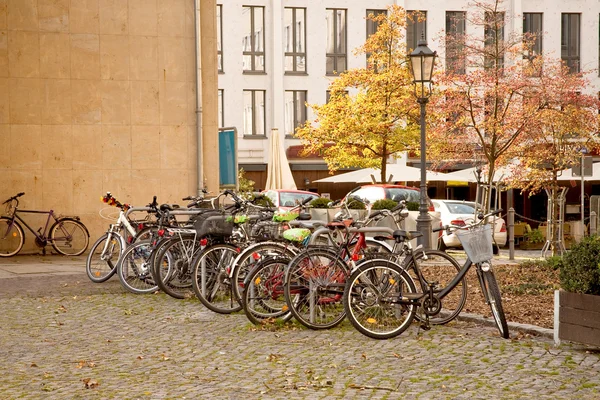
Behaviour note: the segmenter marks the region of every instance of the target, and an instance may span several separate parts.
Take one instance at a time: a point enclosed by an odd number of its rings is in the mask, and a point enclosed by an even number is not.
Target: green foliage
[[[421,205],[417,202],[406,202],[406,207],[408,211],[419,211],[419,206]]]
[[[398,202],[395,201],[390,199],[381,199],[379,200],[378,200],[373,203],[372,210],[382,210],[384,209],[391,210],[397,206]]]
[[[274,207],[275,205],[272,201],[271,199],[266,196],[258,194],[256,195],[253,194],[250,201],[255,204],[260,206],[267,207]]]
[[[255,182],[245,177],[245,170],[241,167],[238,172],[238,180],[239,192],[242,197],[247,199],[252,197],[252,193],[254,189]]]
[[[524,236],[525,240],[526,241],[533,244],[545,242],[545,238],[543,235],[541,230],[539,229],[533,229],[531,230],[526,232]]]
[[[320,197],[311,201],[309,204],[312,208],[325,209],[329,208],[329,203],[332,201],[329,199],[321,197]]]
[[[357,199],[351,198],[353,199],[349,199],[347,204],[348,208],[349,209],[358,210],[362,210],[366,209],[365,203],[358,199],[357,197]]]
[[[600,295],[600,239],[598,236],[584,237],[582,241],[573,245],[568,253],[564,255],[560,264],[560,277],[561,287],[565,290],[570,292],[597,295]]]

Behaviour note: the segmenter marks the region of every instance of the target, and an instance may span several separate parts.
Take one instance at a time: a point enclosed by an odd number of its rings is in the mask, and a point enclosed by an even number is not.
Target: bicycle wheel
[[[123,250],[121,241],[117,235],[113,233],[106,233],[93,244],[86,260],[86,272],[89,279],[95,283],[101,283],[106,281],[112,277],[116,272],[116,268],[118,260]]]
[[[344,318],[345,314],[342,300],[346,278],[351,271],[348,266],[334,250],[319,248],[308,248],[293,258],[288,265],[285,278],[284,291],[286,302],[293,316],[301,323],[307,327],[315,330],[332,328],[339,324]]]
[[[61,218],[52,225],[49,237],[52,243],[53,248],[59,253],[64,255],[77,256],[82,254],[87,250],[89,243],[89,234],[86,227],[80,221],[69,218]]]
[[[25,240],[24,232],[21,226],[15,221],[11,223],[11,218],[5,217],[0,217],[0,257],[8,257],[13,256],[21,250],[24,244]]]
[[[376,259],[363,262],[349,277],[345,288],[343,302],[346,314],[351,323],[358,331],[367,336],[376,339],[388,339],[399,335],[409,327],[415,316],[417,306],[405,297],[415,294],[416,290],[413,280],[403,268],[390,261]]]
[[[192,285],[194,292],[203,305],[215,312],[223,314],[229,314],[241,310],[241,304],[235,299],[229,274],[233,261],[238,254],[238,250],[235,246],[227,244],[217,244],[208,247],[201,251],[193,262]]]
[[[442,251],[436,250],[426,250],[415,253],[415,258],[418,264],[418,268],[424,279],[425,287],[419,289],[419,291],[429,291],[430,284],[433,286],[434,295],[447,288],[456,275],[462,269],[453,257]],[[432,303],[428,297],[424,297],[426,310],[421,306],[416,312],[416,318],[420,321],[425,321],[428,313],[430,323],[437,325],[445,324],[456,318],[462,310],[466,302],[468,291],[466,277],[463,277],[450,292],[441,299],[437,298]],[[415,282],[420,282],[416,274],[416,270],[413,260],[405,267]]]
[[[486,270],[481,269],[481,266],[478,266],[478,274],[480,274],[480,282],[484,296],[490,307],[494,320],[502,338],[509,339],[509,331],[502,305],[500,291],[494,274],[492,269]]]
[[[246,276],[252,268],[260,262],[268,258],[283,257],[290,259],[297,253],[296,248],[288,244],[281,242],[263,242],[252,245],[241,252],[235,259],[232,264],[232,269],[230,273],[231,281],[237,283],[233,288],[233,294],[235,299],[241,302],[241,298],[244,290],[244,283]]]
[[[289,260],[285,258],[269,258],[255,266],[249,273],[246,278],[242,298],[242,306],[247,317],[250,321],[256,325],[262,324],[267,320],[272,321],[277,319],[284,322],[289,320],[292,316],[286,304],[283,288],[285,270]]]
[[[150,241],[145,241],[136,243],[128,247],[124,252],[118,262],[117,269],[117,273],[120,281],[124,288],[132,293],[139,294],[150,293],[155,292],[158,288],[151,274],[150,259],[153,247]]]
[[[151,264],[154,268],[154,279],[160,289],[172,297],[178,299],[183,299],[193,294],[192,283],[192,261],[199,250],[201,249],[194,237],[171,239],[168,243],[155,252],[154,260]],[[170,257],[171,263],[168,262]]]

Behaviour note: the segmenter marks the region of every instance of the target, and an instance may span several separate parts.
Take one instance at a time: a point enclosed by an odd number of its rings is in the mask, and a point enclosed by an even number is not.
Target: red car
[[[366,199],[371,204],[378,200],[385,199],[390,199],[395,201],[406,200],[406,202],[420,203],[420,191],[418,188],[401,185],[389,184],[371,184],[360,186],[352,190],[345,196],[357,196],[362,199]],[[428,197],[429,211],[434,211],[434,205]]]
[[[298,190],[276,189],[272,189],[261,192],[262,194],[269,198],[273,203],[280,211],[286,211],[298,205],[308,197],[312,200],[321,197],[317,194],[312,192]]]

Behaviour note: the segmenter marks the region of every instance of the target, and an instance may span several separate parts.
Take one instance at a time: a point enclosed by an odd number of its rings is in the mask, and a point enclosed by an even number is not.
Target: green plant
[[[419,211],[419,206],[421,205],[417,202],[413,202],[407,201],[406,203],[406,207],[408,211]]]
[[[239,192],[242,197],[247,199],[252,197],[252,193],[254,189],[255,182],[245,177],[246,171],[241,167],[238,171],[238,182]]]
[[[327,198],[320,197],[311,201],[309,204],[312,208],[325,209],[329,208],[329,204],[331,200]]]
[[[357,198],[350,198],[347,203],[348,209],[358,210],[362,210],[366,209],[365,203],[359,199]]]
[[[529,231],[527,231],[524,235],[525,241],[526,241],[533,244],[545,242],[545,238],[540,229],[533,229]]]
[[[580,242],[573,245],[568,253],[564,255],[560,264],[560,282],[563,289],[570,292],[596,295],[600,295],[600,238],[596,235],[583,238]]]
[[[250,201],[254,204],[265,207],[274,207],[275,205],[272,200],[268,197],[260,194],[253,194],[251,197]]]
[[[381,199],[379,200],[378,200],[373,203],[372,210],[382,210],[384,209],[391,210],[397,206],[398,202],[395,201],[390,199]]]

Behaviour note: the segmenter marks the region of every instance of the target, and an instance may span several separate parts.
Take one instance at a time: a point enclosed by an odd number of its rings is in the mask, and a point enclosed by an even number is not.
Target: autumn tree
[[[389,6],[387,14],[368,15],[378,26],[377,31],[367,39],[364,45],[355,50],[355,54],[369,54],[367,67],[349,70],[340,74],[330,85],[330,98],[327,104],[310,104],[317,118],[308,122],[296,131],[296,136],[302,140],[307,153],[321,153],[331,172],[346,167],[373,167],[381,169],[381,181],[386,183],[386,167],[387,159],[394,154],[418,147],[419,134],[418,109],[414,98],[412,79],[407,63],[404,38],[407,15],[404,9],[398,6]]]

